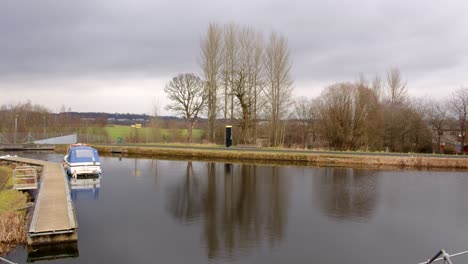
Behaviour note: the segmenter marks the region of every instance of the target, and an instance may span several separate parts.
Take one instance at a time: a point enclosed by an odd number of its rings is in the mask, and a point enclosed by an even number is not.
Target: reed
[[[68,146],[68,145],[61,144],[59,145],[54,145],[54,151],[56,152],[65,154],[67,150]]]
[[[15,246],[19,244],[24,244],[27,240],[26,214],[22,212],[14,212],[9,211],[5,212],[0,212],[0,255],[5,254]]]
[[[0,190],[3,189],[5,189],[11,187],[13,183],[11,175],[12,175],[12,169],[6,165],[1,165],[0,168]]]

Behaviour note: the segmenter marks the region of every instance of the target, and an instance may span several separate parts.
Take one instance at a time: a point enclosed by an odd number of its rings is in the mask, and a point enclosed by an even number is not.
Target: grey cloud
[[[179,72],[193,71],[200,72],[197,62],[199,54],[199,42],[209,22],[247,24],[265,33],[265,39],[271,30],[279,31],[289,39],[293,64],[293,75],[299,83],[315,82],[320,83],[352,79],[360,72],[368,74],[381,73],[391,66],[400,67],[404,76],[416,82],[433,72],[449,68],[466,67],[468,37],[467,33],[468,19],[465,15],[468,5],[465,1],[378,1],[370,0],[348,1],[246,1],[207,0],[193,1],[48,1],[0,1],[0,89],[2,89],[2,80],[37,78],[52,79],[80,78],[106,76],[142,75],[165,78]],[[459,79],[460,84],[467,80]]]
[[[85,8],[81,6],[56,6],[55,2],[46,8],[37,6],[24,9],[16,8],[0,8],[4,14],[0,14],[2,25],[1,31],[6,38],[0,45],[1,51],[0,74],[27,74],[36,72],[50,74],[76,74],[94,72],[128,72],[138,71],[149,72],[157,75],[169,71],[173,71],[191,64],[197,52],[199,34],[189,25],[184,27],[187,31],[171,26],[167,19],[158,16],[158,12],[149,12],[141,9],[142,14],[122,13],[121,8],[115,8],[116,13],[112,13],[108,10],[99,11],[92,8]],[[29,11],[34,9],[39,10],[36,14]],[[49,9],[56,10],[52,13]],[[39,12],[43,10],[48,12]]]

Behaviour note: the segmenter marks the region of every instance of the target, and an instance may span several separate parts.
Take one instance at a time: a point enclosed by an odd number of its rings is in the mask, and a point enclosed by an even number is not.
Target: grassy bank
[[[125,143],[135,137],[135,132],[137,129],[138,136],[140,140],[147,139],[151,142],[155,132],[152,128],[148,127],[143,127],[139,129],[132,128],[131,126],[116,125],[106,126],[105,129],[108,134],[110,138],[113,142],[117,142],[117,138],[121,138]],[[159,129],[160,136],[159,140],[166,140],[177,135],[180,138],[187,138],[187,129]],[[193,140],[200,140],[204,133],[204,131],[200,129],[193,129]]]
[[[101,153],[109,153],[120,151],[130,154],[134,154],[158,157],[173,157],[179,159],[206,160],[236,162],[253,162],[277,164],[297,164],[315,166],[352,167],[397,167],[401,168],[405,167],[424,168],[447,168],[468,169],[468,159],[453,157],[418,155],[392,156],[369,154],[364,153],[360,154],[343,152],[329,153],[324,154],[311,152],[297,151],[286,151],[264,150],[260,151],[250,150],[232,150],[220,148],[182,148],[180,147],[174,148],[163,146],[120,146],[96,145],[92,147],[96,147]]]
[[[20,208],[25,208],[28,199],[27,195],[19,191],[11,189],[12,185],[12,181],[11,177],[12,173],[12,168],[7,166],[0,166],[0,245],[0,255],[5,254],[15,246],[26,242],[26,236],[27,232],[26,229],[27,219],[26,210],[16,210]]]

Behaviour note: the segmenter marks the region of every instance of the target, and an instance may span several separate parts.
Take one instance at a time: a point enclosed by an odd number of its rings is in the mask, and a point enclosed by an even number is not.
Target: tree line
[[[464,147],[467,124],[468,88],[461,88],[451,94],[447,100],[421,99],[409,97],[407,84],[398,68],[392,68],[381,75],[376,75],[370,81],[361,73],[355,81],[336,83],[325,87],[317,98],[293,97],[293,80],[290,73],[292,65],[287,39],[277,32],[273,32],[265,39],[262,33],[250,27],[233,24],[219,25],[212,22],[200,42],[200,60],[201,76],[191,73],[181,74],[173,78],[167,85],[165,90],[171,102],[166,108],[185,118],[186,127],[189,132],[188,142],[191,141],[191,131],[203,114],[207,117],[207,138],[211,143],[223,141],[225,125],[233,125],[237,130],[237,144],[256,144],[260,138],[267,146],[281,146],[322,147],[338,150],[357,150],[413,152],[441,152],[441,136],[448,131],[460,133],[454,143]]]
[[[468,103],[468,89],[463,87],[450,94],[446,99],[418,98],[413,98],[408,95],[407,85],[398,69],[394,68],[385,72],[385,78],[381,79],[377,74],[372,81],[368,81],[361,75],[356,82],[337,83],[326,87],[316,99],[296,98],[293,119],[300,121],[301,141],[302,146],[316,143],[337,150],[360,150],[406,152],[443,152],[444,144],[441,140],[444,134],[452,147],[452,151],[463,151],[460,147],[465,145]],[[452,133],[452,137],[446,136]]]
[[[41,105],[35,104],[28,100],[28,101],[15,104],[6,104],[0,106],[0,143],[22,143],[52,137],[62,136],[68,134],[77,133],[82,142],[97,141],[103,142],[108,136],[103,127],[108,123],[104,115],[91,119],[84,119],[74,114],[69,107],[68,111],[65,106],[61,107],[60,113],[54,113],[49,109]]]

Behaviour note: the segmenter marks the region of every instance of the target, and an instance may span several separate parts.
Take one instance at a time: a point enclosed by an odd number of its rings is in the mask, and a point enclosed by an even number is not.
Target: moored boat
[[[63,164],[65,169],[68,176],[70,176],[70,181],[72,185],[78,184],[84,181],[88,184],[92,184],[96,183],[100,181],[100,177],[102,172],[99,159],[98,151],[86,144],[73,144],[69,146],[67,153],[64,158]]]

